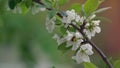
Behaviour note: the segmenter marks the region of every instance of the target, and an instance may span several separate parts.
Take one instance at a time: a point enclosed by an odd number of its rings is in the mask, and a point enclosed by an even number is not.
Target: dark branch
[[[79,27],[81,28],[79,28],[73,24],[70,24],[70,25],[80,32],[85,38],[85,41],[90,44],[91,44],[94,49],[96,50],[103,60],[108,66],[109,68],[113,68],[112,64],[110,62],[106,56],[102,51],[102,50],[95,45],[92,41],[88,39],[83,31],[84,27],[86,23],[84,22],[82,26]],[[63,12],[58,12],[57,15],[62,18],[64,17],[62,16],[67,16],[65,15],[67,14],[63,15],[65,13]],[[33,0],[33,1],[42,5],[45,6],[42,2],[39,2],[42,0]],[[51,8],[47,8],[49,10],[53,10]]]

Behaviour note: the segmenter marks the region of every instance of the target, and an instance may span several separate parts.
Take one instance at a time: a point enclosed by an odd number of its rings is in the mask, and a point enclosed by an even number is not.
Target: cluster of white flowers
[[[67,31],[68,34],[67,34],[67,36],[64,37],[66,38],[66,47],[68,47],[72,45],[72,49],[73,51],[77,51],[76,55],[72,57],[72,59],[76,60],[77,63],[82,63],[82,62],[90,62],[89,55],[92,55],[93,54],[93,51],[92,51],[92,46],[89,44],[88,43],[85,43],[85,44],[81,44],[83,42],[83,36],[81,35],[81,33],[77,32],[74,33],[73,32],[69,32]],[[79,50],[78,49],[79,49]],[[77,50],[78,50],[78,51]]]
[[[66,32],[66,34],[62,36],[60,35],[59,37],[59,34],[55,34],[53,37],[57,42],[59,46],[63,43],[66,43],[66,48],[68,47],[72,47],[71,50],[76,52],[76,54],[71,58],[75,60],[76,60],[77,63],[88,62],[90,62],[90,60],[89,56],[93,54],[92,47],[89,43],[84,43],[85,38],[81,33],[76,30],[77,31],[71,31],[68,29],[66,28],[71,27],[73,26],[70,26],[71,23],[77,26],[77,27],[83,25],[84,22],[86,22],[85,27],[83,30],[83,31],[90,40],[91,38],[91,37],[95,36],[95,33],[100,33],[101,31],[100,27],[99,26],[100,20],[95,20],[93,19],[97,16],[93,14],[93,15],[87,18],[85,16],[81,17],[75,12],[76,11],[72,9],[71,11],[67,10],[69,11],[66,11],[67,16],[62,18],[61,22],[64,24],[65,29],[67,29]],[[50,19],[48,17],[46,20],[46,29],[47,29],[49,33],[53,32],[53,31],[55,27],[55,22],[56,18],[54,15],[54,17]]]
[[[82,62],[90,62],[89,55],[92,55],[93,54],[92,47],[90,44],[87,43],[86,44],[81,44],[83,42],[83,36],[81,35],[81,33],[77,32],[74,33],[74,32],[69,32],[69,31],[67,31],[67,35],[61,38],[56,34],[53,36],[54,39],[57,40],[57,42],[59,46],[61,44],[63,43],[66,42],[66,47],[69,47],[72,46],[72,49],[73,51],[77,51],[76,55],[72,57],[72,59],[76,60],[77,63],[82,63]],[[78,49],[79,49],[79,50]],[[78,50],[78,51],[77,50]]]
[[[96,15],[92,15],[89,19],[90,21],[86,23],[85,27],[84,32],[89,39],[91,39],[91,37],[94,37],[96,33],[100,33],[101,32],[101,28],[100,27],[99,28],[100,20],[91,20],[94,19]]]
[[[81,17],[80,19],[80,17],[76,12],[75,14],[75,10],[72,9],[71,11],[68,10],[66,11],[67,17],[63,17],[63,18],[62,22],[65,24],[65,28],[66,27],[70,26],[68,25],[72,23],[74,24],[79,23],[77,24],[82,24],[85,18],[86,17]]]
[[[62,44],[62,43],[66,42],[66,47],[68,47],[72,46],[72,50],[75,51],[78,49],[81,43],[82,41],[83,43],[83,36],[78,32],[73,33],[75,32],[71,32],[67,31],[67,35],[65,35],[65,36],[61,38],[56,34],[52,37],[56,40],[57,40],[58,45]]]

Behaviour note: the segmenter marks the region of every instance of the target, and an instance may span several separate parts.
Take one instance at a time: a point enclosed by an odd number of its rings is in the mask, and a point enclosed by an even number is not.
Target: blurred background
[[[30,12],[24,15],[20,14],[15,14],[12,12],[6,10],[6,1],[8,0],[0,0],[0,68],[82,68],[84,67],[80,64],[76,64],[71,58],[71,54],[72,53],[68,52],[64,54],[61,52],[57,50],[57,45],[56,41],[52,39],[52,35],[49,34],[46,29],[45,26],[46,12],[39,12],[38,14],[34,15],[33,16]],[[102,32],[94,37],[93,40],[97,45],[97,46],[101,48],[108,57],[113,60],[118,59],[120,59],[120,29],[120,18],[120,10],[119,6],[120,0],[105,0],[105,2],[99,7],[109,7],[107,6],[113,7],[107,11],[106,11],[99,15],[105,17],[103,21],[101,22]],[[104,63],[100,57],[96,54],[92,56],[91,57],[91,61],[95,64],[99,66],[100,68],[104,68]],[[64,10],[68,9],[71,4],[74,3],[84,3],[85,0],[71,0],[66,4],[64,5],[62,9]]]

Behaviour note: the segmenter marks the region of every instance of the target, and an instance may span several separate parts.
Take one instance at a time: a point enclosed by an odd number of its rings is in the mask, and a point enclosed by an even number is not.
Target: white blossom
[[[79,15],[78,16],[74,9],[70,10],[72,11],[67,10],[66,12],[67,16],[65,17],[63,17],[62,21],[65,25],[65,27],[68,27],[70,23],[74,23],[74,24],[80,21],[80,19],[81,19]]]
[[[83,42],[82,38],[84,37],[78,32],[75,32],[75,33],[67,31],[68,35],[66,37],[67,43],[66,47],[72,46],[72,50],[74,50],[74,51],[78,49],[81,43],[82,42]]]
[[[80,21],[81,25],[82,25],[86,18],[85,16],[84,16],[80,18]]]
[[[100,20],[93,20],[92,22],[95,26],[99,26],[100,22]]]
[[[84,62],[90,62],[90,61],[89,55],[92,55],[93,54],[92,47],[90,44],[85,44],[81,46],[79,51],[77,52],[75,56],[72,57],[72,59],[76,60],[76,61],[78,64]]]
[[[91,45],[87,43],[88,44],[84,44],[81,46],[81,50],[85,50],[83,51],[88,55],[92,55],[93,54],[92,47]]]
[[[76,61],[78,64],[84,62],[90,62],[90,60],[89,56],[84,53],[83,53],[79,50],[76,55],[77,56],[73,56],[72,59],[76,60]]]
[[[101,32],[101,28],[99,26],[95,26],[97,27],[94,27],[94,30],[96,33],[100,33]]]
[[[58,45],[59,45],[66,41],[66,39],[64,38],[60,38],[56,33],[53,37],[53,39],[55,39],[57,41]]]
[[[101,32],[101,28],[99,27],[100,21],[101,20],[92,20],[91,22],[87,22],[85,26],[85,29],[83,30],[87,37],[90,39],[95,36],[96,33],[100,33]],[[89,29],[89,27],[90,27],[90,28]]]
[[[50,19],[47,17],[46,20],[46,28],[50,34],[51,33],[52,33],[54,29],[55,25],[55,22],[53,22],[57,19],[54,17]]]
[[[81,20],[80,16],[78,15],[75,16],[75,21],[78,22]]]

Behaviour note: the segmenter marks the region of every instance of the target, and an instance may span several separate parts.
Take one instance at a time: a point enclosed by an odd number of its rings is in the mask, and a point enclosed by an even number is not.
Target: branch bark
[[[90,39],[87,38],[84,32],[83,32],[83,29],[85,25],[85,23],[82,26],[80,26],[80,28],[79,28],[73,24],[70,24],[71,26],[74,27],[76,30],[78,30],[82,35],[85,36],[85,41],[86,41],[86,43],[88,43],[91,44],[93,48],[96,50],[108,67],[108,68],[113,68],[113,66],[108,59],[105,54],[103,53],[104,52],[93,43]],[[32,0],[37,3],[41,4],[41,5],[46,6],[41,2],[41,0]],[[61,14],[61,12],[58,12],[57,14],[59,17],[63,18],[63,15]],[[47,8],[48,10],[53,10],[51,8]],[[63,12],[64,13],[64,12]],[[80,29],[81,28],[81,29]]]

